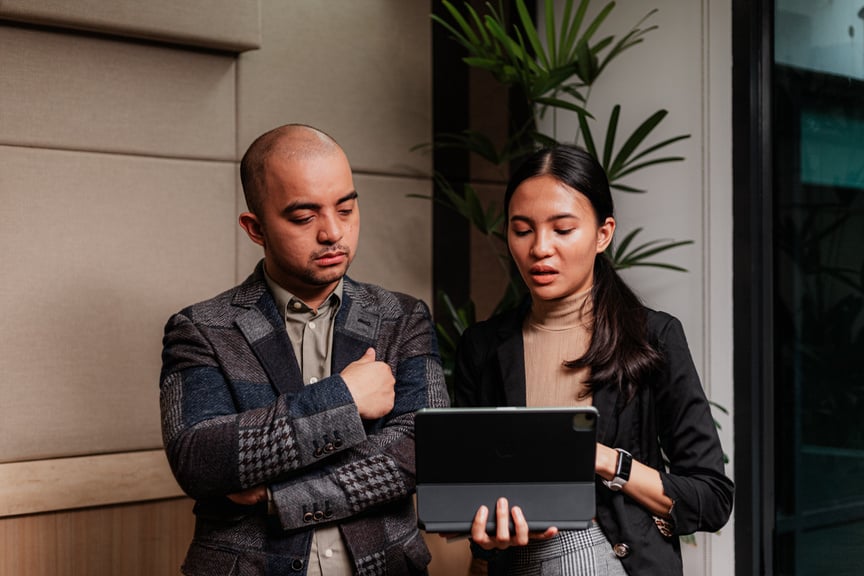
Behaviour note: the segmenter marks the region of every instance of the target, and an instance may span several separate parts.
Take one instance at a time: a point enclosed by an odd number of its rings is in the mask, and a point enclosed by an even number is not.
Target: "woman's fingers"
[[[483,549],[490,550],[494,548],[505,549],[511,546],[526,546],[530,540],[546,540],[554,537],[558,532],[557,527],[551,527],[542,532],[530,532],[527,521],[520,507],[516,505],[511,509],[506,498],[499,498],[496,503],[495,512],[496,527],[494,535],[489,535],[486,530],[490,512],[486,506],[481,506],[476,513],[471,528],[471,539]],[[511,534],[510,523],[512,517],[513,529]]]
[[[551,527],[542,532],[533,532],[529,533],[529,539],[534,540],[547,540],[552,538],[558,534],[558,530],[557,527]]]
[[[510,515],[509,504],[506,498],[499,498],[496,504],[496,531],[497,547],[502,548],[506,548],[510,543],[510,532],[509,525]]]
[[[471,528],[471,539],[477,544],[483,548],[488,550],[494,547],[491,540],[486,532],[486,528],[489,512],[488,508],[485,506],[481,506],[476,513]]]
[[[515,533],[514,537],[511,543],[515,545],[523,546],[528,544],[529,538],[529,532],[527,522],[520,507],[514,506],[512,510],[512,515],[514,523]]]

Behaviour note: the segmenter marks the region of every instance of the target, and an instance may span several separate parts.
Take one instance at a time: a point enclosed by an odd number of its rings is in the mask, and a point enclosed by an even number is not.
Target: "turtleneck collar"
[[[587,290],[573,294],[561,299],[545,301],[541,300],[532,300],[531,309],[526,321],[533,326],[547,330],[566,330],[578,327],[589,328],[592,320],[591,314],[592,310],[590,298],[592,287]]]

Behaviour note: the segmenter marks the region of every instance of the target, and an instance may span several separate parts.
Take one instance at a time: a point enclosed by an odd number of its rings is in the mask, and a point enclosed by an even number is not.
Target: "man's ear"
[[[250,212],[242,212],[239,217],[239,223],[251,240],[255,243],[263,247],[265,244],[261,223],[256,215]]]
[[[604,223],[598,228],[597,235],[597,246],[596,253],[598,254],[604,252],[611,242],[613,238],[616,225],[615,219],[611,217],[607,217]]]

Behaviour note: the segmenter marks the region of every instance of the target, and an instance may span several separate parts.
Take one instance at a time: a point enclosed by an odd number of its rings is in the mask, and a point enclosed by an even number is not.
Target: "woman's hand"
[[[496,531],[494,535],[490,535],[485,531],[489,515],[489,509],[485,506],[481,506],[476,513],[471,529],[471,539],[482,548],[487,550],[496,549],[505,549],[511,546],[523,546],[528,544],[529,540],[546,540],[556,536],[559,530],[555,527],[550,527],[541,533],[529,531],[527,522],[520,508],[515,505],[511,510],[506,498],[499,498],[496,504]],[[514,534],[510,534],[510,519],[512,515]]]

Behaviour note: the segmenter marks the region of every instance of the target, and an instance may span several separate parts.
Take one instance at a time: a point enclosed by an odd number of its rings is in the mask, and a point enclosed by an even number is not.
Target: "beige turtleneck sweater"
[[[561,406],[592,405],[591,396],[581,396],[586,389],[584,382],[589,376],[589,368],[574,369],[565,367],[563,362],[581,357],[586,351],[590,343],[591,306],[590,289],[561,300],[551,301],[534,301],[530,312],[523,324],[527,406]]]

